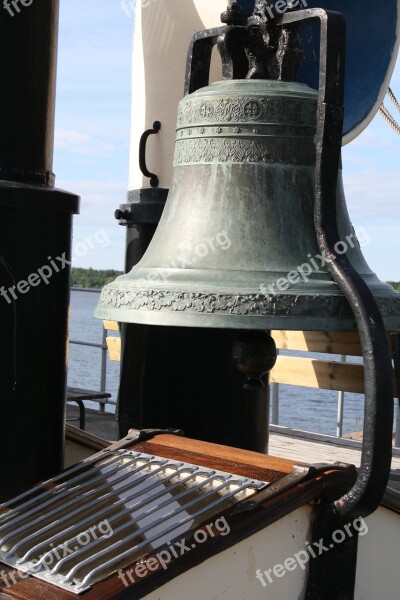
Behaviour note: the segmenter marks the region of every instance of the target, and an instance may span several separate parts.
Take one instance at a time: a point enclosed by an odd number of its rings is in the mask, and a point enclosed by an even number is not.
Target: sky
[[[124,203],[128,184],[129,138],[130,128],[131,52],[134,26],[133,0],[126,0],[124,11],[119,0],[61,0],[54,168],[57,177],[57,186],[81,195],[81,213],[74,218],[74,241],[73,266],[123,270],[125,231],[114,218],[114,210]],[[347,204],[353,225],[366,231],[370,242],[361,249],[368,263],[381,279],[400,281],[400,139],[378,114],[369,126],[358,138],[343,149],[344,180]],[[400,100],[400,59],[392,78],[391,87]],[[399,122],[400,117],[390,100],[386,100],[386,105]]]

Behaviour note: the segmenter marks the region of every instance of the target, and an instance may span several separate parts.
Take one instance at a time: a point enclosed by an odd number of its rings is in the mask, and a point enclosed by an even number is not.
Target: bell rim
[[[278,295],[272,298],[258,294],[215,294],[149,291],[145,292],[130,292],[112,284],[104,288],[94,314],[97,318],[127,323],[197,327],[243,329],[295,329],[333,331],[356,330],[356,324],[348,302],[344,296],[328,294]],[[378,306],[388,330],[400,329],[400,293],[397,298],[386,296],[375,296]]]
[[[153,326],[213,329],[249,330],[261,330],[321,331],[356,331],[357,327],[354,318],[343,318],[339,316],[321,317],[310,316],[306,317],[295,317],[291,316],[279,317],[272,315],[267,317],[253,316],[238,317],[237,315],[225,316],[194,314],[187,315],[179,313],[179,317],[173,312],[137,311],[126,309],[111,309],[97,306],[94,312],[96,318],[120,323]],[[383,317],[385,327],[388,332],[400,329],[400,317]]]

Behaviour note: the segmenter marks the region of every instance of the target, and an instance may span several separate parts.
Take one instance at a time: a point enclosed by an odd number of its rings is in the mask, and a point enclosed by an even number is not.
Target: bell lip
[[[155,267],[143,264],[146,254],[141,261],[129,272],[119,276],[112,282],[103,287],[102,296],[106,292],[122,292],[137,294],[202,294],[211,296],[230,295],[240,296],[248,295],[271,298],[293,297],[334,297],[343,298],[343,293],[338,285],[332,278],[326,268],[308,274],[304,277],[299,273],[296,283],[289,283],[288,274],[296,271],[261,270],[208,269],[204,267],[186,269],[163,266]],[[387,283],[380,280],[373,271],[366,272],[358,271],[376,298],[389,299],[398,302],[400,307],[400,293]],[[283,290],[276,285],[282,278],[287,282],[287,287]],[[196,284],[201,281],[201,290]]]
[[[338,316],[323,317],[307,316],[250,316],[199,314],[189,314],[173,312],[161,312],[144,310],[112,309],[97,306],[94,312],[94,318],[121,323],[155,326],[176,327],[188,327],[216,329],[265,330],[317,331],[356,331],[357,329],[354,318],[342,318]],[[397,331],[400,327],[400,317],[383,317],[386,331]]]

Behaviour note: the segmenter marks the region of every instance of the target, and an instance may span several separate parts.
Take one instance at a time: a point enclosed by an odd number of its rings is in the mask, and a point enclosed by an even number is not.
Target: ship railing
[[[271,415],[271,425],[280,425],[280,390],[281,384],[277,383],[270,383]],[[337,414],[336,437],[340,438],[344,437],[345,400],[345,391],[339,391],[337,401]],[[394,443],[395,447],[400,447],[400,398],[394,397],[395,407],[395,438]],[[395,371],[397,375],[397,381],[400,382],[400,362],[399,347],[395,354],[394,363]],[[340,355],[340,363],[347,363],[349,358],[345,355]]]
[[[108,349],[106,340],[107,336],[107,332],[103,329],[101,342],[98,343],[94,342],[90,342],[83,340],[70,339],[69,342],[72,345],[96,348],[101,350],[100,373],[100,386],[99,393],[106,393],[107,381],[107,373],[108,357],[107,355]],[[105,414],[105,407],[107,404],[116,406],[117,402],[111,398],[104,397],[104,398],[93,400],[91,401],[99,404],[99,414]],[[100,294],[102,290],[78,287],[75,286],[71,288],[71,292],[79,292]]]

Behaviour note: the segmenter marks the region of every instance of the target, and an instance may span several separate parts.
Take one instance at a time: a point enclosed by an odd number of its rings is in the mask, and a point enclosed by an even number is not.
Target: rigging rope
[[[393,103],[396,107],[399,112],[400,112],[400,104],[394,94],[391,88],[389,87],[387,94]]]
[[[400,135],[400,126],[388,110],[383,104],[380,109],[380,113],[382,117],[383,117],[392,129],[399,135]]]

